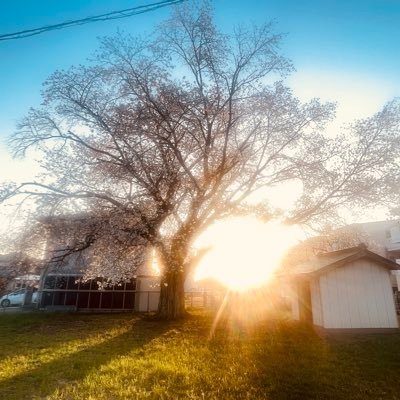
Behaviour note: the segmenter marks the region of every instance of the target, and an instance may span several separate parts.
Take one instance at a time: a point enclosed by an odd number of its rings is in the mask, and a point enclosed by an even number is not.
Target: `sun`
[[[302,238],[302,233],[299,227],[285,225],[279,222],[264,223],[255,218],[249,217],[245,218],[233,218],[215,224],[206,231],[196,242],[196,247],[210,247],[209,251],[204,257],[195,272],[195,281],[210,278],[215,279],[232,290],[237,291],[243,291],[261,286],[270,280],[274,272],[279,266],[281,260],[289,248],[298,242]]]

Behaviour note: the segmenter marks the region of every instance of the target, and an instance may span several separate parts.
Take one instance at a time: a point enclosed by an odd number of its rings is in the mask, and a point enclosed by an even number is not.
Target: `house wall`
[[[397,328],[398,324],[392,291],[389,271],[378,264],[366,259],[361,259],[341,267],[329,271],[320,275],[319,280],[319,286],[322,309],[323,327],[328,328]]]
[[[137,291],[135,299],[135,310],[140,312],[157,311],[158,307],[159,298],[160,294],[159,277],[152,277],[137,277]]]

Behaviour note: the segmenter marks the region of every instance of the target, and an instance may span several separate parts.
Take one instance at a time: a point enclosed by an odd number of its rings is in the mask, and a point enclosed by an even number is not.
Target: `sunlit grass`
[[[397,399],[400,386],[398,379],[400,334],[369,335],[359,337],[321,338],[311,328],[283,320],[270,320],[248,327],[237,321],[222,319],[212,339],[208,339],[213,317],[205,313],[198,313],[186,320],[172,323],[166,323],[140,318],[132,314],[114,315],[0,315],[0,398],[9,399],[168,399],[259,399]]]
[[[57,337],[55,338],[56,342],[51,341],[47,346],[40,345],[35,347],[35,341],[42,342],[42,334],[33,331],[30,344],[32,348],[24,348],[22,355],[17,353],[22,349],[16,349],[17,354],[5,356],[1,362],[2,367],[0,370],[0,384],[3,379],[8,379],[30,371],[38,367],[42,367],[46,364],[67,356],[71,356],[75,353],[89,349],[111,339],[120,335],[126,331],[127,327],[116,329],[110,329],[100,334],[90,335],[85,337],[68,340],[62,339],[64,335],[60,336],[61,342],[57,346]],[[58,336],[56,331],[55,335]]]

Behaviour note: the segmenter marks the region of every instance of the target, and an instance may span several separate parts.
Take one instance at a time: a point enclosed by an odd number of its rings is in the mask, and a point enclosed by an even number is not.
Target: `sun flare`
[[[204,233],[196,242],[196,247],[209,247],[210,249],[196,270],[195,275],[195,281],[210,278],[216,280],[235,291],[242,291],[261,286],[269,281],[287,250],[301,239],[302,233],[298,227],[284,225],[278,222],[263,223],[255,218],[234,218],[215,224]]]

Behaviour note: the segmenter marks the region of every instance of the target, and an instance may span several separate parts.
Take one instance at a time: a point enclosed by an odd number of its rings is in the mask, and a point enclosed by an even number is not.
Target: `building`
[[[41,274],[39,288],[39,308],[49,310],[63,309],[87,311],[113,310],[117,311],[130,310],[153,311],[157,309],[159,292],[159,278],[153,270],[149,250],[144,253],[145,257],[126,260],[123,270],[117,265],[104,266],[93,271],[93,261],[96,255],[96,251],[102,251],[91,245],[89,238],[93,234],[91,226],[103,221],[86,214],[72,215],[45,218],[39,221],[45,229],[46,241],[45,262]],[[115,269],[119,271],[121,278],[117,283],[115,280]]]
[[[395,308],[395,302],[392,290],[391,271],[400,271],[400,265],[367,249],[365,245],[354,247],[326,253],[316,256],[292,269],[287,276],[291,290],[292,314],[294,319],[312,323],[317,326],[330,329],[373,328],[398,328],[398,320]]]
[[[37,265],[34,260],[24,257],[17,253],[11,253],[7,254],[0,254],[0,295],[10,292],[17,289],[28,288],[37,288],[39,278]]]
[[[145,266],[137,271],[132,277],[123,279],[119,282],[112,282],[106,277],[98,277],[91,279],[86,279],[85,274],[89,261],[85,254],[76,254],[68,257],[62,266],[49,264],[42,272],[39,288],[40,297],[39,302],[39,308],[51,310],[62,309],[89,311],[113,310],[118,311],[128,310],[145,311],[153,311],[157,309],[159,294],[159,278]]]
[[[353,232],[357,235],[366,238],[371,245],[374,246],[379,253],[394,261],[400,261],[400,221],[396,220],[390,220],[388,221],[378,221],[352,224],[347,227],[343,228]]]

